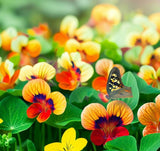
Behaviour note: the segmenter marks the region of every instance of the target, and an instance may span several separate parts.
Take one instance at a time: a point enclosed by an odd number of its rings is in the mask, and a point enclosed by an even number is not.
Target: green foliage
[[[10,131],[14,134],[21,132],[27,129],[33,125],[34,120],[29,119],[27,116],[26,111],[28,107],[23,101],[23,100],[17,97],[10,96],[6,97],[0,101],[0,109],[1,107],[0,114],[0,118],[4,119],[2,124],[0,124],[0,129],[6,131],[10,132]]]
[[[156,134],[151,134],[147,135],[141,139],[140,146],[140,151],[157,151],[160,147],[160,140],[159,142],[160,138],[160,133],[154,133]]]
[[[105,149],[108,149],[108,151],[114,151],[112,150],[117,151],[137,151],[137,146],[136,139],[132,136],[121,136],[123,137],[119,137],[114,140],[107,142],[104,146]]]

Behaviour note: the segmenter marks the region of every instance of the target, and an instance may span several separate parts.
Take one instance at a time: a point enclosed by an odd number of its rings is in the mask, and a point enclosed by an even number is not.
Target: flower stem
[[[45,123],[42,123],[42,151],[44,150],[45,140]]]
[[[18,140],[20,151],[23,151],[22,148],[21,138],[19,133],[17,133]]]
[[[92,142],[93,150],[94,151],[96,151],[96,147]]]
[[[61,142],[61,129],[60,127],[58,133],[59,131],[59,142]]]

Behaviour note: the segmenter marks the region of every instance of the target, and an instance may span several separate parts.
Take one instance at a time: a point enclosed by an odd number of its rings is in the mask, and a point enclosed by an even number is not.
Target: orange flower
[[[58,59],[58,65],[65,70],[61,72],[56,74],[56,79],[59,83],[59,87],[66,90],[73,90],[79,86],[79,84],[83,83],[89,80],[93,74],[93,69],[91,65],[82,61],[81,62],[81,57],[79,53],[78,52],[72,53],[70,55],[66,52],[62,54],[61,58]]]
[[[50,116],[52,112],[57,115],[58,115],[62,114],[65,110],[66,106],[66,100],[64,96],[59,92],[51,92],[49,85],[43,80],[41,79],[36,79],[28,82],[24,87],[22,93],[24,99],[29,102],[32,103],[28,109],[27,110],[27,115],[29,118],[33,118],[37,117],[37,121],[41,123],[41,122],[45,122]]]
[[[145,125],[145,128],[143,130],[143,136],[145,136],[149,134],[156,133],[160,133],[160,121],[159,123],[160,117],[160,95],[158,95],[155,99],[156,102],[155,103],[151,102],[150,103],[146,103],[139,108],[137,115],[139,120],[141,124]]]
[[[151,66],[147,65],[143,65],[142,67],[141,65],[139,72],[138,71],[138,76],[145,80],[147,84],[152,85],[154,87],[160,88],[160,79],[159,81],[160,77],[160,69],[159,67],[157,71],[155,71],[155,69]]]
[[[123,125],[127,125],[131,123],[133,119],[133,113],[129,106],[122,101],[115,100],[117,101],[115,101],[110,102],[107,106],[107,111],[101,104],[95,103],[90,104],[83,109],[81,116],[81,122],[83,127],[88,130],[92,130],[91,137],[91,141],[96,145],[104,145],[106,142],[114,139],[121,136],[129,135],[129,133],[127,129],[123,127]]]
[[[14,65],[13,63],[8,60],[7,60],[4,62],[3,63],[1,57],[0,60],[0,90],[6,90],[12,88],[13,88],[15,83],[18,78],[19,74],[19,70],[16,70],[16,71],[13,69]]]
[[[27,30],[27,33],[32,36],[39,36],[40,35],[44,37],[45,38],[49,38],[50,36],[50,30],[48,26],[48,24],[44,23],[43,24],[39,24],[39,26],[38,27],[34,27],[30,29]]]
[[[110,31],[112,27],[120,22],[121,18],[121,14],[119,10],[116,6],[109,4],[101,4],[97,5],[93,8],[91,13],[91,17],[89,21],[89,24],[91,27],[95,26],[99,33],[104,34],[109,31]]]
[[[98,61],[97,62],[95,66],[96,71],[100,76],[94,79],[92,83],[92,87],[98,91],[100,91],[99,97],[103,100],[102,101],[106,102],[110,101],[105,97],[107,95],[106,84],[107,86],[108,77],[110,72],[113,67],[118,67],[120,71],[120,72],[122,76],[125,71],[123,67],[124,66],[122,66],[118,64],[113,64],[113,61],[109,59],[101,59]]]
[[[18,33],[17,33],[16,29],[12,28],[7,28],[7,29],[3,31],[0,35],[1,41],[1,45],[2,49],[7,50],[5,51],[10,51],[11,49],[11,43],[14,38],[15,37],[16,37]]]
[[[49,64],[45,62],[42,62],[35,64],[33,67],[29,65],[27,65],[21,68],[19,78],[22,81],[30,80],[34,79],[38,79],[39,78],[44,80],[48,80],[52,79],[55,75],[56,71],[54,67]]]
[[[100,44],[99,44],[90,40],[94,39],[93,38],[93,33],[91,29],[85,25],[79,28],[78,27],[78,23],[79,25],[77,18],[73,16],[66,16],[62,21],[60,28],[60,32],[54,35],[54,40],[57,42],[62,46],[63,46],[68,53],[77,52],[79,52],[81,55],[83,61],[90,62],[94,62],[99,58],[100,50]]]

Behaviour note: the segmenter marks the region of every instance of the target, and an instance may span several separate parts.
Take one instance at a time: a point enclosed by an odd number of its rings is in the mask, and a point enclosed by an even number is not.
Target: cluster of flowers
[[[91,141],[96,145],[103,145],[107,142],[121,136],[129,135],[129,131],[123,126],[131,123],[134,117],[131,109],[125,102],[118,100],[110,101],[106,98],[107,92],[106,87],[110,71],[113,67],[117,67],[120,71],[121,76],[125,73],[125,68],[119,64],[114,64],[113,60],[101,57],[101,46],[100,42],[104,39],[106,34],[111,35],[108,39],[116,43],[121,49],[125,60],[129,63],[138,65],[140,67],[138,75],[150,85],[157,88],[160,88],[160,47],[153,49],[160,39],[160,13],[154,14],[148,17],[141,15],[136,15],[129,25],[121,24],[114,34],[112,30],[116,25],[120,24],[121,14],[119,10],[114,6],[107,4],[101,4],[93,8],[90,20],[86,24],[79,27],[79,23],[77,18],[73,16],[68,16],[63,19],[60,26],[60,31],[53,36],[53,40],[58,44],[58,47],[63,48],[64,52],[59,56],[54,65],[44,62],[37,62],[39,56],[42,48],[41,44],[36,38],[36,36],[41,36],[46,39],[50,38],[50,31],[47,25],[43,24],[38,27],[29,29],[27,33],[18,32],[13,28],[9,28],[1,32],[0,37],[0,41],[1,51],[6,51],[6,57],[4,61],[0,57],[0,90],[5,90],[13,88],[17,80],[24,81],[28,81],[22,91],[22,95],[25,101],[32,103],[27,110],[27,115],[29,118],[33,118],[37,117],[37,121],[41,123],[49,119],[51,113],[58,115],[63,114],[67,105],[66,97],[61,93],[57,91],[52,92],[49,83],[54,77],[60,89],[65,90],[73,91],[78,87],[86,86],[88,82],[94,74],[94,64],[95,66],[95,71],[99,76],[92,80],[92,87],[99,92],[99,96],[102,101],[108,103],[106,108],[102,105],[98,103],[91,103],[84,108],[81,114],[81,123],[84,128],[88,130],[92,130],[91,137]],[[160,94],[156,98],[156,103],[147,103],[140,107],[138,111],[138,118],[141,123],[146,126],[143,131],[143,135],[160,132],[159,128],[160,110]],[[77,149],[81,150],[87,145],[87,140],[83,138],[76,139],[75,129],[71,128],[66,130],[62,138],[62,143],[53,143],[45,146],[45,151],[50,151],[55,149],[64,150]],[[116,34],[120,33],[124,30],[124,26],[129,28],[134,26],[134,30],[132,30],[125,35],[122,43],[116,39]],[[19,61],[16,66],[12,61],[15,57],[19,57]],[[95,31],[99,34],[99,38],[95,37],[93,31]],[[54,50],[57,54],[58,48]],[[0,122],[4,122],[1,118]]]

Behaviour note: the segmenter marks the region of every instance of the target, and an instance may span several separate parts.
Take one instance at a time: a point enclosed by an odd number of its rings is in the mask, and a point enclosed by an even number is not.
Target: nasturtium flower
[[[160,68],[158,68],[157,72],[152,66],[148,65],[144,65],[142,66],[141,66],[139,70],[138,75],[140,77],[144,80],[145,80],[148,85],[152,85],[153,87],[160,88]]]
[[[65,51],[66,51],[69,53],[75,52],[79,52],[81,55],[83,61],[90,62],[95,62],[99,57],[101,48],[99,43],[92,41],[93,37],[93,33],[90,27],[84,25],[79,28],[78,27],[78,23],[79,25],[77,18],[73,16],[66,16],[62,21],[60,28],[60,32],[54,35],[54,40],[64,47]]]
[[[30,80],[34,79],[38,79],[39,78],[44,80],[48,80],[52,79],[55,75],[56,71],[54,67],[51,65],[45,62],[40,62],[36,64],[33,67],[29,65],[27,65],[21,68],[20,70],[19,79],[22,81]]]
[[[56,79],[58,83],[59,81],[59,87],[65,90],[71,90],[71,91],[78,87],[81,84],[88,81],[92,76],[94,72],[93,67],[89,64],[82,61],[81,62],[81,57],[79,53],[77,52],[69,54],[66,52],[62,54],[61,58],[58,59],[58,66],[62,68],[64,70],[59,73],[56,74]]]
[[[4,122],[3,121],[0,117],[0,124]]]
[[[96,77],[93,81],[92,83],[92,87],[98,91],[100,91],[99,97],[103,100],[102,101],[106,102],[110,101],[105,97],[107,95],[106,84],[107,86],[108,77],[110,72],[113,67],[118,67],[120,71],[120,74],[123,75],[125,71],[125,69],[123,68],[124,67],[118,64],[114,64],[112,60],[103,58],[103,59],[98,60],[95,66],[96,72],[101,76]]]
[[[30,29],[27,30],[27,33],[32,36],[43,36],[45,38],[49,38],[50,36],[50,30],[48,26],[48,24],[44,23],[43,24],[39,24],[39,26],[38,27],[34,27]]]
[[[138,116],[138,120],[139,120],[141,124],[145,125],[145,128],[143,130],[143,136],[145,136],[149,134],[156,133],[160,133],[160,95],[158,95],[155,99],[155,103],[151,102],[143,104],[139,109],[137,115]]]
[[[157,29],[151,28],[149,28],[141,32],[133,32],[129,34],[128,35],[127,39],[128,43],[127,45],[131,47],[135,46],[139,46],[146,47],[148,45],[152,45],[156,44],[159,40],[159,33],[155,30]]]
[[[27,115],[29,118],[33,118],[37,117],[37,121],[41,123],[41,122],[45,122],[50,116],[52,112],[57,115],[58,115],[62,114],[65,110],[66,106],[66,100],[64,95],[59,92],[56,91],[51,93],[51,90],[49,86],[44,80],[40,79],[36,79],[29,81],[24,87],[22,91],[22,95],[25,101],[32,103],[27,110]]]
[[[15,72],[14,68],[14,64],[10,61],[8,59],[3,62],[2,63],[2,59],[0,56],[0,90],[6,90],[14,87],[15,83],[18,78],[19,74],[19,70],[16,70]]]
[[[115,6],[110,4],[98,4],[100,5],[96,5],[92,10],[90,19],[88,24],[90,25],[88,26],[95,27],[99,33],[104,34],[109,31],[110,31],[113,26],[118,24],[120,22],[121,18],[121,13],[119,9]]]
[[[100,146],[98,145],[103,145],[107,142],[121,136],[125,136],[129,135],[129,134],[128,130],[124,127],[123,126],[131,123],[133,119],[133,113],[129,106],[125,103],[122,101],[121,101],[116,100],[111,102],[107,105],[107,109],[105,109],[105,107],[98,103],[93,103],[86,106],[83,110],[81,114],[81,122],[83,127],[88,130],[92,130],[91,136],[91,140],[95,145]]]
[[[18,34],[15,28],[10,27],[5,30],[1,32],[3,33],[0,34],[1,43],[1,46],[3,50],[10,51],[11,49],[11,43],[12,41]]]
[[[27,36],[23,35],[21,35],[12,40],[11,46],[11,50],[15,52],[22,53],[23,53],[30,56],[31,57],[36,57],[40,54],[41,50],[41,45],[39,41],[35,39],[31,40],[29,40]]]
[[[49,144],[44,147],[44,151],[81,151],[87,144],[87,140],[84,138],[80,138],[76,139],[76,132],[74,128],[70,128],[66,130],[63,135],[61,141],[61,143],[57,142]]]

